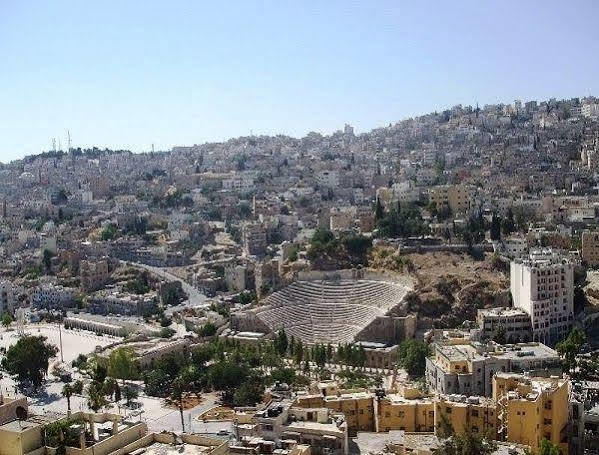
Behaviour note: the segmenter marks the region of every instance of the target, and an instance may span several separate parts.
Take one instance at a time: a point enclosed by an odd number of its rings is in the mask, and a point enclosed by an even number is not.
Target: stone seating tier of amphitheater
[[[268,297],[265,301],[266,305],[254,310],[255,316],[274,332],[284,328],[287,334],[308,343],[344,343],[353,341],[358,334],[378,317],[384,315],[392,308],[399,304],[411,288],[407,285],[387,281],[368,279],[349,280],[329,280],[297,281]]]

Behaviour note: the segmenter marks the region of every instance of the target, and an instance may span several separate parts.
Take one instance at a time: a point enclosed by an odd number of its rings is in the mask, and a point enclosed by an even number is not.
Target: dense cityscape
[[[304,137],[250,136],[147,153],[79,147],[64,139],[66,146],[0,165],[0,335],[0,455],[238,454],[242,455],[453,454],[591,454],[599,451],[599,237],[599,98],[586,97],[479,106],[457,106],[357,134],[349,124],[329,136],[311,132]]]

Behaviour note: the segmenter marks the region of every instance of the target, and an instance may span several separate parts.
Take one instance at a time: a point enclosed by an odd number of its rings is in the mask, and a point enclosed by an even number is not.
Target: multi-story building
[[[11,282],[7,280],[0,280],[0,316],[6,312],[13,314],[15,309],[18,304],[19,295],[22,293],[20,287]]]
[[[229,178],[222,180],[222,185],[223,189],[228,191],[243,192],[249,192],[253,190],[255,186],[253,175],[237,174]]]
[[[93,314],[115,314],[131,316],[133,315],[140,316],[150,314],[156,309],[157,303],[157,296],[155,292],[151,292],[146,294],[141,295],[115,292],[100,292],[90,297],[89,301],[88,310]]]
[[[434,403],[435,428],[439,428],[442,420],[449,423],[456,432],[460,432],[469,431],[476,434],[486,435],[492,439],[497,439],[498,432],[500,428],[495,401],[490,398],[474,396],[467,397],[464,395],[447,395],[439,397]]]
[[[532,340],[532,328],[530,315],[522,309],[515,308],[495,307],[497,308],[479,309],[477,313],[477,321],[482,339],[491,339],[498,335],[499,331],[503,331],[504,338],[506,343],[513,343],[526,342]]]
[[[411,181],[405,181],[403,182],[395,183],[389,188],[385,187],[377,188],[376,195],[377,198],[385,208],[389,209],[393,207],[397,207],[397,203],[415,202],[419,200],[421,195],[421,189],[414,187]]]
[[[339,174],[337,171],[327,170],[323,170],[316,173],[316,182],[321,186],[335,189],[339,187]]]
[[[528,243],[527,239],[522,237],[516,236],[512,236],[505,239],[501,240],[497,247],[497,251],[503,255],[511,259],[521,258],[528,250]]]
[[[429,201],[435,203],[438,209],[444,206],[448,206],[453,213],[464,213],[470,210],[474,201],[474,194],[472,188],[466,185],[441,185],[430,188],[429,192]]]
[[[568,418],[570,383],[567,379],[529,377],[504,373],[496,373],[493,382],[493,398],[497,405],[500,423],[499,432],[499,438],[511,442],[529,445],[535,453],[538,449],[541,441],[544,438],[559,446],[564,455],[568,455]]]
[[[343,231],[351,229],[353,227],[356,216],[355,211],[350,208],[342,207],[344,208],[332,208],[330,211],[330,218],[329,229],[332,231]]]
[[[260,223],[245,223],[242,229],[242,235],[243,249],[245,254],[248,255],[262,256],[266,253],[267,239],[267,235],[265,227]]]
[[[88,292],[98,290],[107,283],[110,275],[109,272],[109,266],[107,258],[102,260],[94,261],[84,260],[80,261],[79,269],[80,279],[80,284],[83,289]]]
[[[348,433],[353,436],[359,431],[374,431],[375,427],[375,422],[373,408],[374,404],[372,394],[365,392],[356,392],[337,395],[332,395],[324,397],[324,407],[333,411],[344,414],[347,424]]]
[[[437,179],[437,173],[435,169],[429,168],[420,168],[416,173],[416,185],[421,186],[429,186],[435,183]]]
[[[61,309],[69,306],[73,304],[75,296],[77,295],[77,289],[65,287],[64,286],[48,284],[49,285],[41,285],[34,289],[31,294],[31,303],[33,307],[47,309]]]
[[[403,430],[409,432],[433,432],[435,424],[434,409],[435,409],[434,402],[431,398],[423,397],[419,394],[411,395],[406,393],[402,394],[390,394],[375,400],[377,431],[382,432],[387,432],[395,430]]]
[[[595,117],[599,116],[599,103],[586,103],[582,105],[581,110],[581,114],[585,117],[589,118],[590,117]]]
[[[561,374],[561,366],[558,354],[552,349],[540,343],[524,343],[503,346],[492,342],[485,344],[466,340],[460,343],[457,341],[433,344],[433,356],[426,359],[426,366],[425,379],[429,387],[439,393],[448,395],[453,394],[491,396],[493,375],[498,372],[531,372]]]
[[[363,392],[351,392],[339,391],[336,386],[332,389],[326,388],[322,390],[322,394],[316,394],[302,395],[297,398],[296,405],[303,408],[326,408],[337,413],[342,413],[345,417],[347,424],[348,435],[356,435],[358,431],[367,431],[371,432],[375,430],[374,397],[373,393]]]
[[[532,327],[533,339],[547,343],[553,343],[566,336],[572,327],[574,310],[573,303],[573,275],[574,265],[570,260],[551,250],[533,250],[528,259],[517,259],[511,262],[510,270],[511,286],[511,291],[514,307],[522,309],[530,315]]]
[[[584,231],[582,234],[582,258],[586,263],[588,265],[593,267],[599,265],[599,231]]]
[[[302,408],[293,406],[293,400],[272,401],[266,408],[256,412],[249,423],[235,424],[235,432],[240,439],[255,437],[259,437],[267,441],[271,441],[274,447],[281,447],[287,441],[292,440],[300,444],[306,444],[311,446],[311,453],[315,455],[348,455],[348,431],[347,424],[342,415],[332,413],[330,409],[322,408]]]

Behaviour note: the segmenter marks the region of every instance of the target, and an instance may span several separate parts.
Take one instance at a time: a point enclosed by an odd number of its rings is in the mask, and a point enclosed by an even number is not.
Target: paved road
[[[163,268],[151,266],[139,263],[127,261],[119,261],[122,263],[135,267],[144,269],[170,282],[175,281],[181,282],[182,287],[189,299],[182,304],[168,308],[165,312],[169,314],[175,311],[177,311],[186,307],[193,307],[207,305],[205,302],[207,297],[192,286],[179,277],[176,276]]]

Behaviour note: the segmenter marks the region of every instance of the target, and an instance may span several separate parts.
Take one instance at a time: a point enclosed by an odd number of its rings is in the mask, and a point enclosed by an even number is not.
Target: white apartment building
[[[76,289],[58,285],[48,284],[46,285],[41,285],[34,289],[31,294],[31,300],[32,306],[36,308],[53,309],[60,309],[72,305],[75,297],[77,293]]]
[[[528,258],[512,260],[510,267],[511,291],[514,307],[522,309],[530,315],[533,335],[533,340],[548,343],[553,343],[567,336],[573,324],[573,274],[574,266],[571,261],[550,249],[544,250],[532,250]]]
[[[581,112],[583,116],[588,118],[591,117],[595,117],[599,116],[599,103],[586,103],[582,105]]]
[[[520,257],[524,255],[528,249],[528,244],[525,238],[516,236],[512,236],[504,239],[496,246],[496,251],[502,254],[511,259],[515,259]]]

